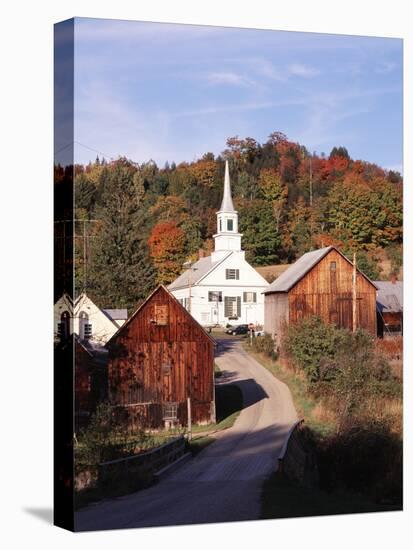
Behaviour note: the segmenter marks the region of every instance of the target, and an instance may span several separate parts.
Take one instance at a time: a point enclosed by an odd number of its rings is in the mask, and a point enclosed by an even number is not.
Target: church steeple
[[[223,198],[221,204],[220,211],[227,212],[235,212],[232,200],[231,191],[228,162],[226,159],[225,167],[224,190]]]
[[[223,197],[220,209],[217,213],[217,232],[214,236],[215,250],[212,254],[214,261],[217,260],[229,251],[241,252],[241,239],[242,235],[238,232],[238,214],[234,207],[232,199],[230,181],[228,161],[227,160],[225,166],[224,189]]]

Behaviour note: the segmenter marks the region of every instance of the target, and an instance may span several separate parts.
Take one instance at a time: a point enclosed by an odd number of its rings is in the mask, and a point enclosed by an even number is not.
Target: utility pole
[[[87,289],[87,248],[86,227],[86,220],[84,220],[83,225],[83,257],[84,277],[84,290],[86,293]]]
[[[353,252],[353,265],[352,288],[352,328],[353,332],[356,332],[357,328],[357,275],[356,252]]]
[[[183,266],[188,268],[188,287],[189,291],[188,302],[188,312],[191,313],[191,301],[192,295],[191,297],[192,285],[192,271],[194,271],[198,268],[193,268],[193,262],[189,261],[185,261],[187,262],[184,262]]]
[[[309,182],[310,200],[310,207],[312,207],[313,203],[313,198],[312,179],[312,155],[310,155],[309,160]]]

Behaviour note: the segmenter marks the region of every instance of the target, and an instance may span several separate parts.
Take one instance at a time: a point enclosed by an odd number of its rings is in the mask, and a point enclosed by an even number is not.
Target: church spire
[[[226,160],[225,167],[224,191],[223,197],[220,209],[220,212],[235,212],[234,206],[232,201],[230,181],[229,171],[228,160]]]
[[[241,249],[241,239],[242,235],[238,232],[238,214],[234,207],[231,194],[228,160],[226,162],[225,168],[224,189],[223,197],[220,209],[217,213],[217,233],[214,235],[215,249],[212,253],[212,261],[216,261],[229,252],[236,252],[241,254],[245,254]]]

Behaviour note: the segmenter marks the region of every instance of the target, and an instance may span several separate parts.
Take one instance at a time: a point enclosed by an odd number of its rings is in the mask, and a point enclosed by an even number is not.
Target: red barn
[[[209,423],[215,421],[214,384],[214,341],[162,284],[145,301],[116,333],[107,344],[109,351],[108,376],[109,380],[109,399],[112,404],[119,407],[121,413],[132,427],[149,427],[156,428],[172,425],[186,425],[188,421],[188,398],[190,398],[190,410],[193,423]]]

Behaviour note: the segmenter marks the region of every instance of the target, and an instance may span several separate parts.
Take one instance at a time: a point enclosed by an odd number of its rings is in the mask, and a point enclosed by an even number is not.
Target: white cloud
[[[295,63],[290,65],[289,64],[288,70],[291,75],[298,76],[306,78],[312,78],[320,74],[319,70],[313,67],[299,63]]]
[[[206,75],[207,81],[213,84],[219,84],[236,86],[241,87],[252,87],[257,86],[255,82],[249,78],[243,75],[239,74],[235,72],[213,72]]]

